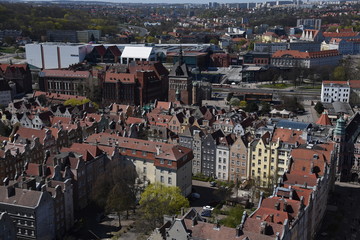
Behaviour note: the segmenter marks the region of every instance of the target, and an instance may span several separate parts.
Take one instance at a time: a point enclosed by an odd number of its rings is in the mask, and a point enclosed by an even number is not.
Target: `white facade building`
[[[156,53],[153,48],[154,47],[145,47],[147,46],[142,47],[130,46],[125,46],[121,56],[121,63],[123,64],[127,64],[133,61],[155,61],[157,60]]]
[[[88,52],[90,45],[72,44],[46,43],[41,44],[28,44],[25,46],[26,52],[26,59],[29,64],[39,68],[46,69],[51,69],[66,68],[73,64],[76,64],[82,62]]]
[[[342,81],[323,81],[322,85],[321,94],[321,102],[330,103],[339,101],[340,102],[345,102],[349,103],[350,97],[350,87],[348,82]]]

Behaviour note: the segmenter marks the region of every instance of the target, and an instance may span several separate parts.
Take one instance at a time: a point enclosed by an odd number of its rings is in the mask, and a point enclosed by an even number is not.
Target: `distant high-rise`
[[[297,19],[297,27],[301,27],[303,29],[314,29],[319,30],[321,27],[321,19],[317,19],[311,18],[313,19]]]

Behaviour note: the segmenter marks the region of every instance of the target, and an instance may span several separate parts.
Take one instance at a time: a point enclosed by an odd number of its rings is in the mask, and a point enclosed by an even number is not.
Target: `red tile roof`
[[[358,36],[358,33],[356,32],[338,32],[340,33],[336,32],[323,32],[323,36],[327,38],[339,38],[350,37],[354,37]]]
[[[320,117],[316,123],[316,124],[326,126],[332,126],[332,124],[328,116],[328,113],[327,112],[323,112]]]
[[[274,142],[278,140],[278,139],[283,142],[288,143],[295,144],[297,141],[299,144],[303,144],[307,141],[300,136],[303,134],[303,131],[294,130],[286,129],[276,128],[273,134],[272,139],[271,141]]]
[[[353,88],[358,88],[359,90],[360,86],[360,80],[349,80],[350,87]]]
[[[277,50],[272,56],[272,58],[281,58],[285,57],[290,56],[293,58],[298,58],[302,59],[311,58],[320,58],[339,55],[339,54],[338,50],[329,50],[314,52],[303,52],[295,50]]]
[[[33,97],[37,97],[41,95],[45,95],[45,97],[51,100],[58,100],[65,101],[71,99],[75,99],[82,100],[86,99],[86,97],[74,95],[70,95],[64,94],[52,93],[39,91],[35,91],[34,90]]]
[[[34,136],[35,137],[38,137],[41,144],[44,144],[44,137],[45,139],[47,129],[40,129],[42,130],[36,129],[21,127],[19,127],[18,131],[15,133],[17,134],[21,137],[20,138],[32,140]]]
[[[301,172],[291,171],[291,173],[286,173],[284,179],[284,183],[290,185],[305,185],[305,183],[309,186],[311,186],[312,187],[317,185],[317,178],[315,174]]]
[[[105,81],[106,82],[115,82],[119,81],[126,84],[127,83],[135,83],[135,74],[127,73],[118,73],[106,72]]]
[[[40,72],[40,76],[43,75],[43,77],[58,77],[65,78],[63,77],[76,78],[89,78],[90,76],[90,72],[88,71],[80,71],[62,70],[53,70],[47,69]]]
[[[267,236],[260,233],[260,228],[255,232],[247,231],[243,231],[243,233],[240,237],[236,237],[236,229],[222,226],[218,229],[214,228],[214,224],[200,221],[199,220],[195,226],[192,225],[192,219],[184,219],[184,224],[186,228],[191,232],[191,237],[195,239],[200,239],[223,240],[230,240],[245,239],[247,237],[252,240],[265,240],[269,239],[273,240],[275,238],[272,236]]]
[[[86,161],[89,161],[96,157],[101,155],[102,153],[102,152],[98,146],[88,144],[84,143],[73,143],[73,145],[71,147],[67,148],[62,148],[61,151],[64,152],[74,152],[83,155],[83,159]]]

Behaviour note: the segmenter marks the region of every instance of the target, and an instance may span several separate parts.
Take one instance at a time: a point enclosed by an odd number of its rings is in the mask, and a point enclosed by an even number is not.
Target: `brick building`
[[[180,49],[180,58],[178,62],[177,61],[169,74],[169,84],[168,101],[172,102],[179,101],[183,103],[184,104],[188,105],[192,104],[192,79],[191,74],[186,63],[183,62],[182,57],[182,52]]]
[[[24,93],[28,93],[32,91],[32,78],[30,69],[28,64],[0,64],[0,78],[4,78],[5,81],[9,83],[10,81],[16,84],[16,94]]]
[[[167,71],[166,71],[156,63],[147,63],[149,62],[136,65],[132,64],[129,68],[130,73],[128,73],[106,72],[105,79],[103,83],[103,100],[108,103],[117,103],[135,105],[142,105],[153,102],[157,99],[162,100],[166,98],[167,80]]]

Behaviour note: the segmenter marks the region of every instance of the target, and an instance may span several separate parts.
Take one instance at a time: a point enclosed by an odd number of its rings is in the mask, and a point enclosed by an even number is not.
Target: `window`
[[[160,176],[160,182],[163,183],[164,183],[164,176]]]
[[[146,167],[143,167],[143,173],[146,174],[147,172],[147,171]]]
[[[172,161],[170,160],[168,160],[168,165],[172,165]]]
[[[172,184],[172,178],[170,177],[168,177],[168,184]]]
[[[279,159],[278,162],[280,164],[284,164],[286,162],[282,159]]]

